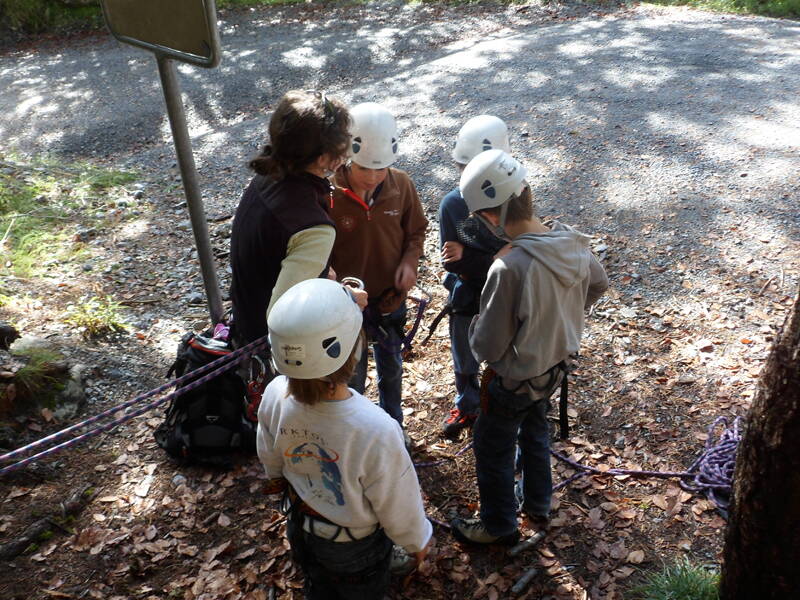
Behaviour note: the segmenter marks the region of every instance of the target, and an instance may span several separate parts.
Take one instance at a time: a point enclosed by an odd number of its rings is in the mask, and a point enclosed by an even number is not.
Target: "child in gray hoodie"
[[[531,194],[522,165],[501,150],[490,150],[477,155],[465,168],[460,181],[461,192],[471,212],[486,223],[495,234],[512,241],[493,262],[480,298],[480,311],[470,327],[470,345],[477,359],[489,363],[483,379],[488,393],[483,393],[481,412],[473,430],[477,477],[481,504],[480,519],[455,519],[452,524],[454,534],[459,540],[477,543],[514,543],[519,539],[514,481],[516,444],[520,447],[523,478],[523,510],[538,527],[547,527],[552,485],[549,454],[548,399],[564,376],[559,363],[578,351],[584,324],[584,312],[608,287],[607,275],[590,250],[588,237],[556,221],[549,229],[534,215]]]

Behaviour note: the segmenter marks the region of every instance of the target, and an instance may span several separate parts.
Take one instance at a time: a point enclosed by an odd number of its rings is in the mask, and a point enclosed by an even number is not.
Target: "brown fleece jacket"
[[[336,237],[330,263],[340,279],[349,276],[362,279],[371,300],[379,298],[385,291],[394,289],[395,271],[402,261],[411,266],[416,272],[419,258],[422,254],[425,235],[428,224],[413,182],[404,171],[390,168],[383,183],[378,186],[373,194],[373,204],[369,208],[348,193],[347,168],[341,166],[335,177],[336,188],[330,215],[336,226]],[[388,303],[382,303],[380,308],[383,313],[391,312],[399,308],[406,295],[401,293]]]

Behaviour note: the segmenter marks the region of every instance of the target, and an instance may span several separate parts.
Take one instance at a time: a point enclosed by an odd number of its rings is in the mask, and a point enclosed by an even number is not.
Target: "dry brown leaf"
[[[639,564],[643,562],[645,555],[644,551],[640,550],[636,550],[629,553],[627,558],[627,562],[634,564]]]
[[[7,500],[23,496],[28,494],[31,492],[31,488],[27,488],[15,486],[13,486],[10,492],[6,498]]]
[[[227,527],[231,525],[232,521],[228,516],[221,512],[217,520],[217,524],[222,527]]]
[[[628,577],[635,572],[635,569],[627,566],[623,566],[613,571],[612,574],[615,578],[620,579],[624,579]]]
[[[668,506],[665,496],[661,495],[653,495],[650,499],[653,504],[662,510],[667,511],[669,507]]]

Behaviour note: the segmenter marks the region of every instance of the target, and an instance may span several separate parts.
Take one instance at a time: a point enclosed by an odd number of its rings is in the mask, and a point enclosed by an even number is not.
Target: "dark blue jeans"
[[[499,377],[495,377],[489,384],[489,401],[486,411],[481,411],[473,431],[477,478],[481,505],[480,512],[481,519],[488,532],[493,535],[505,535],[517,530],[517,503],[514,491],[515,456],[518,443],[520,449],[524,497],[523,510],[530,515],[547,515],[550,509],[552,482],[549,449],[549,427],[546,417],[549,401],[545,399],[532,402],[527,394],[508,391],[501,386]]]
[[[293,559],[300,565],[305,576],[304,593],[306,600],[383,600],[389,585],[392,542],[381,529],[366,537],[352,542],[334,542],[303,531],[301,517],[289,519],[287,523],[287,536],[291,546]]]
[[[456,391],[455,406],[463,413],[474,415],[478,413],[480,404],[478,376],[479,370],[479,365],[472,352],[469,343],[468,329],[473,315],[461,314],[450,314],[449,328],[451,351],[454,366]]]
[[[385,343],[388,348],[374,341],[372,345],[378,379],[379,405],[402,426],[403,422],[403,416],[401,404],[402,394],[402,380],[403,370],[401,353],[392,351],[399,348],[402,341],[401,332],[406,320],[406,306],[404,305],[392,313],[382,318],[381,325],[389,336]],[[366,348],[349,383],[351,387],[363,395],[365,388],[368,360],[368,352]]]

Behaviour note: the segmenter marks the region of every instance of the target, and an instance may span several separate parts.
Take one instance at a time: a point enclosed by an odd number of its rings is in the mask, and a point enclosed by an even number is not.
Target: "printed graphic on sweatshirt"
[[[306,476],[310,492],[316,497],[326,502],[341,506],[345,504],[342,488],[341,474],[336,463],[339,459],[339,454],[314,442],[305,442],[293,449],[285,451],[285,456],[290,459],[295,471]],[[316,485],[321,480],[323,487]]]

